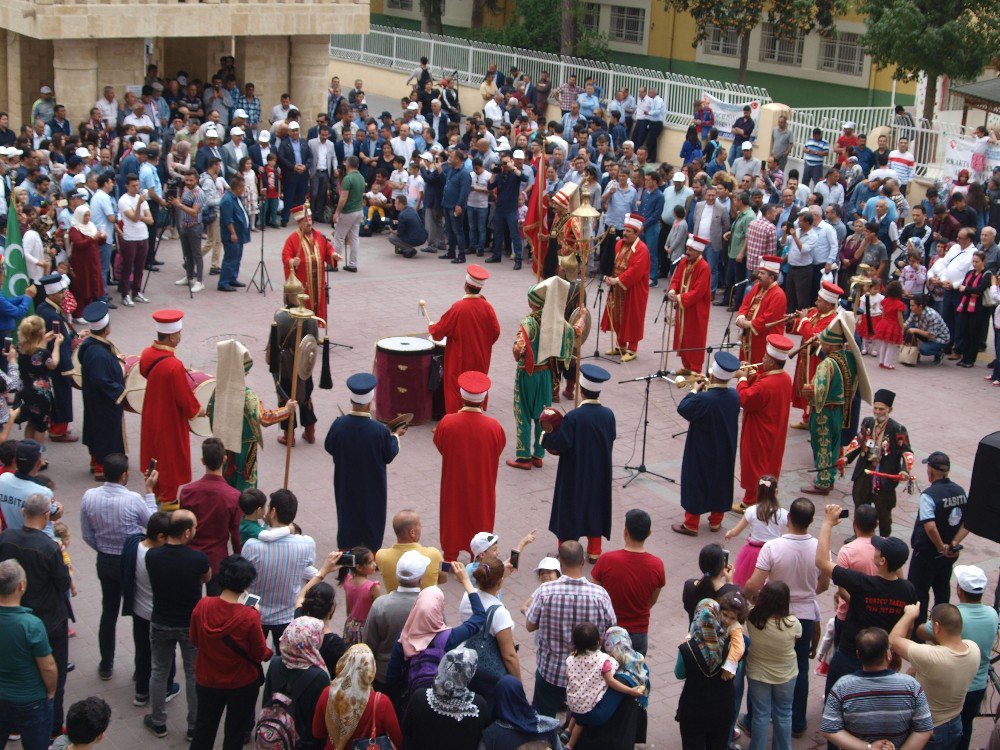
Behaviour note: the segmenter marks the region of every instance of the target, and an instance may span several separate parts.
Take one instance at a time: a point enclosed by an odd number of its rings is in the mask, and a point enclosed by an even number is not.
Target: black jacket
[[[67,595],[71,587],[70,572],[63,559],[62,552],[56,542],[42,531],[25,527],[20,529],[8,529],[0,535],[0,560],[16,559],[26,572],[27,586],[21,604],[31,609],[43,622],[48,633],[52,633],[58,628],[65,628],[67,620],[73,616]]]
[[[890,474],[898,474],[901,468],[904,454],[912,452],[907,431],[903,425],[890,418],[883,434],[882,454],[877,467],[873,467],[867,457],[866,443],[871,438],[875,423],[874,417],[866,417],[861,423],[856,440],[858,447],[849,451],[846,455],[848,463],[858,457],[852,476],[852,481],[862,477],[867,468]],[[889,488],[894,489],[899,483],[895,480],[881,479]]]

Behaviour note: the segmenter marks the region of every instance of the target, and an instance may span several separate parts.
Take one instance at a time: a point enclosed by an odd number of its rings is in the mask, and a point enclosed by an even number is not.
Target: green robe
[[[543,458],[545,453],[542,443],[543,432],[539,419],[544,408],[552,405],[552,378],[548,363],[537,361],[539,341],[541,312],[537,311],[524,318],[521,322],[515,344],[515,350],[523,342],[525,350],[517,359],[513,404],[516,424],[516,459],[525,461],[535,458]],[[561,351],[564,355],[557,360],[564,365],[571,359],[573,347],[573,329],[566,323],[564,330]],[[536,372],[530,372],[526,368],[528,363],[532,363]]]
[[[245,402],[241,441],[242,449],[239,453],[226,450],[227,461],[223,471],[223,476],[227,483],[241,492],[247,489],[257,487],[258,474],[257,455],[258,445],[262,445],[262,437],[261,428],[275,423],[285,416],[287,409],[265,410],[255,392],[249,388],[245,388]],[[210,422],[214,419],[214,394],[207,409]]]
[[[857,376],[858,365],[851,351],[841,350],[827,355],[818,365],[812,383],[814,390],[811,401],[812,409],[809,420],[810,441],[817,471],[815,486],[828,489],[834,484],[836,465],[841,449],[841,430],[850,424],[850,409],[858,384]]]

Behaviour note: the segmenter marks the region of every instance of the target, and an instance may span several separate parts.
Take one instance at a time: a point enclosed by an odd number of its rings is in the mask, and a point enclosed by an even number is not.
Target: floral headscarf
[[[400,639],[405,657],[409,659],[425,650],[436,635],[447,629],[444,616],[444,594],[438,586],[432,586],[420,591],[413,608],[408,616],[401,633]]]
[[[690,640],[694,648],[697,648],[710,672],[714,672],[723,664],[725,652],[724,633],[721,623],[719,605],[715,600],[705,598],[697,604],[693,620],[690,627]]]
[[[325,662],[319,652],[323,639],[323,624],[320,620],[310,617],[300,617],[293,620],[287,627],[280,638],[279,645],[281,660],[284,666],[289,669],[306,669],[312,666],[318,667],[328,674],[328,670]]]
[[[479,709],[475,702],[475,693],[468,689],[468,685],[477,670],[478,654],[471,649],[460,647],[446,653],[439,664],[433,688],[428,688],[426,693],[429,705],[435,713],[460,721],[464,718],[474,718],[479,716]]]
[[[605,652],[619,663],[619,674],[624,673],[629,678],[634,686],[644,686],[646,693],[637,699],[643,708],[648,708],[649,693],[651,688],[650,681],[649,668],[645,663],[643,655],[634,650],[630,636],[624,628],[617,626],[613,626],[606,631],[604,640]]]
[[[337,663],[337,675],[330,686],[327,703],[325,721],[329,736],[330,746],[336,750],[344,750],[354,735],[371,695],[371,688],[376,672],[375,658],[369,646],[365,644],[357,644],[350,647]]]

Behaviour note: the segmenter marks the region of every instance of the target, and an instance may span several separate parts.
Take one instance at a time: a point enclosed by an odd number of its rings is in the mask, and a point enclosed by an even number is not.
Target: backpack
[[[439,664],[446,651],[446,645],[451,633],[451,628],[437,634],[425,649],[411,658],[408,667],[408,689],[411,694],[417,689],[432,685],[437,674]]]
[[[280,692],[273,692],[269,702],[263,707],[259,717],[253,728],[253,742],[255,750],[295,750],[299,739],[291,709],[293,699]]]

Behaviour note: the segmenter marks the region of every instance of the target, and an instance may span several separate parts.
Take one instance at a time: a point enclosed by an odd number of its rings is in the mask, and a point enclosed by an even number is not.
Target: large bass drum
[[[190,369],[186,374],[189,386],[201,406],[207,409],[210,401],[215,392],[216,379],[207,373]],[[189,427],[192,434],[205,438],[212,436],[211,422],[207,416],[193,418],[189,422]]]
[[[434,344],[425,338],[403,336],[384,338],[376,341],[375,374],[377,380],[374,411],[375,417],[382,422],[389,422],[402,414],[413,413],[412,425],[426,423],[431,419],[433,395],[429,385]]]

